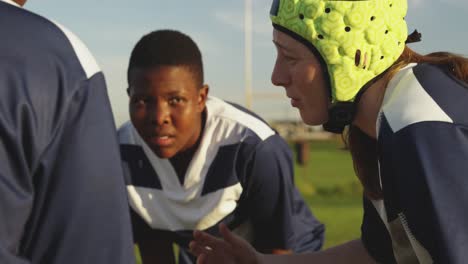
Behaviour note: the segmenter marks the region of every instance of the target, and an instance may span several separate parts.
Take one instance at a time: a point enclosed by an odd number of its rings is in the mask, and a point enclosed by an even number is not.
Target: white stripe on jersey
[[[205,195],[192,200],[184,201],[176,201],[169,198],[164,190],[160,190],[149,188],[131,186],[127,186],[127,190],[130,198],[129,201],[131,206],[152,228],[172,231],[189,230],[203,230],[213,226],[235,210],[237,202],[242,192],[242,188],[239,182],[237,184]]]
[[[208,126],[205,129],[204,136],[199,149],[194,156],[187,170],[186,178],[183,187],[179,181],[177,175],[169,160],[158,158],[140,136],[129,121],[120,130],[125,133],[120,133],[120,143],[137,145],[141,146],[152,167],[158,176],[162,186],[162,190],[134,186],[128,184],[127,189],[129,196],[129,202],[131,206],[152,228],[172,231],[196,229],[206,229],[216,224],[225,217],[233,212],[242,193],[243,189],[239,182],[233,186],[210,193],[201,196],[205,178],[209,166],[204,166],[206,161],[202,159],[210,159],[210,163],[214,158],[216,153],[208,155],[206,146],[201,150],[204,145],[203,141],[209,140],[211,135],[215,134],[216,128],[207,130]],[[186,183],[191,179],[190,184]]]
[[[152,167],[158,176],[163,190],[132,186],[127,186],[131,206],[152,228],[175,231],[179,230],[204,229],[211,227],[233,212],[242,193],[243,189],[240,183],[201,196],[208,170],[216,156],[220,147],[241,142],[248,137],[254,137],[263,140],[276,133],[264,122],[221,100],[210,96],[206,102],[207,114],[206,122],[200,144],[187,169],[183,185],[181,185],[174,169],[168,159],[158,158],[144,141],[130,122],[125,123],[119,130],[119,138],[120,144],[128,144],[141,146]]]
[[[74,33],[70,31],[65,27],[55,21],[51,20],[52,23],[59,27],[66,36],[70,42],[85,72],[87,78],[91,78],[95,74],[101,71],[95,59],[86,46]]]
[[[209,100],[207,102],[207,109],[212,112],[212,116],[218,116],[226,119],[230,119],[250,129],[259,137],[263,140],[274,134],[274,131],[266,124],[261,120],[245,112],[240,110],[233,106],[224,102],[216,97],[209,97]]]
[[[410,125],[421,122],[428,121],[436,121],[453,123],[453,121],[441,108],[425,90],[418,81],[412,70],[418,64],[410,64],[398,72],[392,79],[387,86],[384,98],[377,122],[377,135],[379,135],[382,115],[385,115],[387,121],[394,133]],[[419,263],[432,263],[433,261],[429,253],[412,234],[410,229],[403,214],[399,214],[397,219],[392,222],[401,221],[404,232],[410,243],[411,248],[402,248],[400,244],[401,237],[396,237],[391,230],[383,200],[370,200],[384,223],[393,242],[394,254],[397,261],[403,260],[399,258],[411,257],[406,254],[414,254]],[[381,187],[382,183],[381,175],[379,176]],[[400,247],[399,250],[395,251],[395,247]],[[380,161],[378,164],[380,173]],[[406,252],[402,256],[401,252]]]
[[[386,89],[384,100],[382,106],[382,111],[394,133],[412,124],[427,121],[437,121],[453,123],[453,121],[440,107],[424,89],[418,81],[413,72],[412,69],[416,64],[411,64],[396,75],[389,84]]]
[[[91,77],[95,74],[101,71],[95,59],[86,46],[75,34],[59,23],[50,19],[47,19],[58,27],[64,34],[70,42],[82,66],[87,78]],[[6,3],[22,8],[17,3],[10,0],[0,0]]]
[[[399,214],[397,221],[401,221],[405,234],[408,239],[410,243],[411,247],[410,249],[406,248],[398,248],[404,251],[411,252],[408,254],[414,254],[420,263],[428,264],[433,262],[433,261],[429,253],[412,234],[410,229],[403,214]],[[390,236],[395,246],[399,247],[399,242],[403,239],[400,237],[396,237],[391,230],[388,220],[386,210],[384,204],[384,200],[370,200],[375,208],[381,219],[387,229]],[[394,255],[398,262],[401,258],[409,257],[408,255],[404,255],[400,256],[401,252],[394,250]]]

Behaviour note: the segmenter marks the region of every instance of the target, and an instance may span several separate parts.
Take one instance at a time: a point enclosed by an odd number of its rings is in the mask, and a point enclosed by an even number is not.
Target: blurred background
[[[201,0],[193,1],[173,0],[169,1],[147,0],[86,0],[74,1],[52,0],[30,0],[24,7],[59,22],[75,32],[88,46],[100,65],[106,77],[109,94],[117,127],[128,119],[126,71],[129,55],[135,43],[145,34],[158,29],[174,29],[186,33],[196,41],[202,52],[205,68],[205,79],[212,95],[247,106],[276,126],[278,130],[290,143],[296,158],[295,168],[297,185],[319,219],[327,225],[325,248],[358,237],[360,232],[362,190],[354,174],[350,157],[339,137],[324,133],[319,127],[307,127],[301,123],[296,109],[291,108],[282,88],[274,87],[270,82],[270,76],[274,63],[276,51],[271,41],[272,28],[269,18],[270,0]],[[411,44],[412,48],[421,53],[445,50],[468,56],[468,35],[466,31],[468,8],[468,0],[409,0],[407,20],[410,32],[416,29],[422,33],[422,42]]]
[[[271,85],[270,78],[276,52],[271,41],[272,28],[269,16],[271,0],[199,0],[195,1],[179,0],[164,1],[156,0],[86,0],[74,1],[52,0],[30,0],[25,4],[26,8],[55,20],[72,30],[86,43],[98,61],[106,76],[110,96],[117,125],[128,119],[126,87],[126,73],[129,55],[135,43],[145,34],[158,29],[176,29],[188,34],[196,41],[202,51],[205,67],[205,80],[210,86],[211,94],[250,107],[268,120],[299,120],[297,111],[290,107],[289,100],[285,100],[283,89]],[[410,32],[415,29],[422,33],[422,42],[410,45],[416,50],[423,53],[441,50],[446,50],[468,55],[468,35],[466,31],[468,0],[409,0],[409,8],[407,18]],[[251,90],[250,94],[246,94],[246,90]]]

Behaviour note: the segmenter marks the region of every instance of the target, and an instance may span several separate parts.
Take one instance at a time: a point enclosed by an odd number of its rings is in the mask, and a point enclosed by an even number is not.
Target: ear
[[[205,84],[199,89],[198,96],[198,107],[201,113],[205,108],[207,98],[209,90],[209,86],[206,84]]]

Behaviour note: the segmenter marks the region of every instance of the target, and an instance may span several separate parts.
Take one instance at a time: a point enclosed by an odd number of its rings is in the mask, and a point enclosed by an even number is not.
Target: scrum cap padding
[[[353,101],[359,90],[368,82],[391,66],[403,52],[407,35],[407,26],[404,18],[407,11],[407,0],[356,0],[352,1],[320,0],[274,0],[270,11],[272,23],[286,29],[311,44],[318,51],[326,65],[330,81],[332,98],[333,102],[342,101]]]

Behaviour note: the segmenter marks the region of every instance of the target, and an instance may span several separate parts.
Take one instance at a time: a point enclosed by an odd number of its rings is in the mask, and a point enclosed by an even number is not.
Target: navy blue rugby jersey
[[[131,207],[134,214],[134,232],[136,241],[143,240],[149,236],[164,236],[185,247],[191,239],[192,230],[204,230],[218,236],[217,224],[224,222],[260,250],[279,248],[302,252],[320,249],[323,239],[323,225],[315,219],[294,185],[291,151],[285,141],[270,127],[262,120],[238,106],[210,96],[206,104],[206,122],[199,147],[191,161],[182,184],[169,160],[158,158],[145,143],[129,121],[118,130],[124,167],[128,176],[127,188]]]
[[[364,200],[365,213],[362,228],[362,240],[372,256],[381,263],[467,263],[468,255],[468,163],[468,85],[455,78],[444,67],[425,64],[411,64],[396,75],[388,85],[378,122],[378,145],[380,177],[385,199],[377,201]]]
[[[0,44],[0,264],[34,264],[134,263],[133,246],[130,219],[115,127],[103,76],[93,58],[81,41],[65,28],[20,7],[10,0],[0,0],[0,31],[2,35]]]

